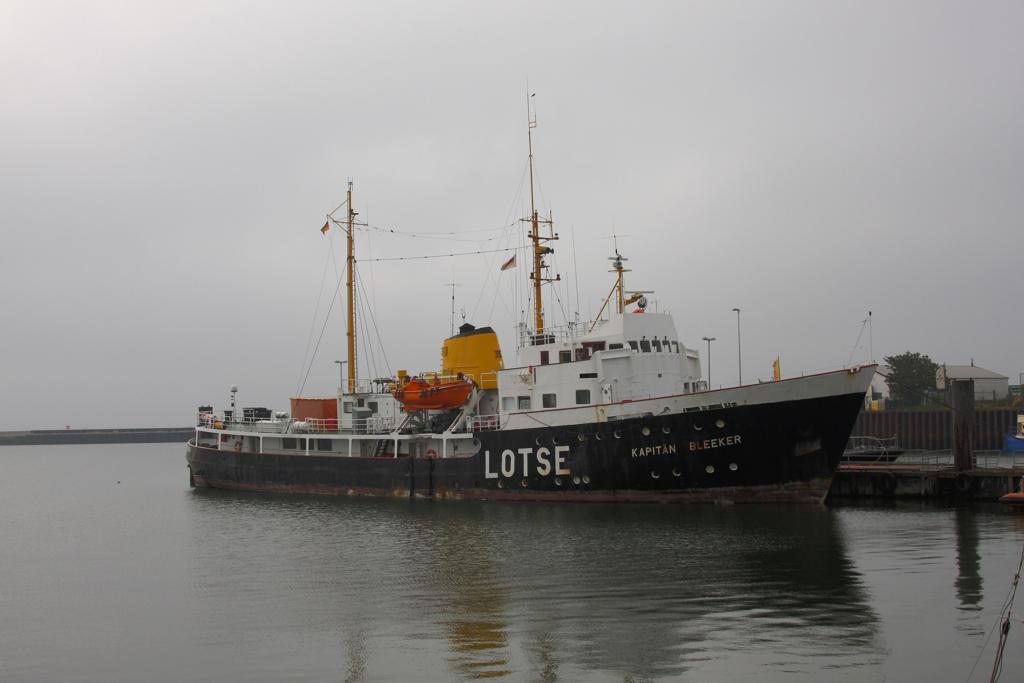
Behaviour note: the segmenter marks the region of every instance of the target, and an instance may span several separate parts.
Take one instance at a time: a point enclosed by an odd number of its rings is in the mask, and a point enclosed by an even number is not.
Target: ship
[[[543,285],[558,281],[545,262],[557,237],[550,215],[542,218],[534,203],[532,134],[529,139],[530,205],[526,259],[531,261],[532,319],[515,324],[515,359],[506,367],[496,330],[466,322],[441,343],[440,369],[412,375],[402,369],[393,377],[363,379],[357,376],[353,232],[357,227],[350,180],[346,196],[347,217],[334,222],[346,235],[347,371],[334,397],[290,399],[290,410],[236,409],[234,387],[230,407],[221,411],[202,405],[185,451],[192,487],[293,494],[360,495],[416,498],[536,501],[821,503],[827,495],[876,366],[870,364],[821,373],[715,389],[702,374],[699,352],[680,340],[672,315],[649,306],[651,291],[626,289],[626,259],[616,246],[611,259],[611,288],[593,321],[548,325],[543,306]],[[531,114],[528,132],[537,124]]]

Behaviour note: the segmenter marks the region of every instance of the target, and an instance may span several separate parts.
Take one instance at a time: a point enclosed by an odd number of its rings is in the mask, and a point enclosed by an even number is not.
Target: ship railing
[[[543,345],[559,342],[569,342],[585,336],[593,324],[592,322],[575,322],[559,326],[545,327],[543,332],[539,334],[523,326],[518,329],[518,347],[525,347]]]
[[[469,432],[490,431],[499,430],[501,425],[500,414],[490,414],[486,415],[475,415],[468,418],[465,424],[465,430]]]
[[[271,433],[286,433],[291,423],[289,419],[283,414],[266,418],[247,417],[241,416],[228,418],[223,413],[201,412],[197,414],[196,426],[217,429],[225,429],[239,431],[264,432]]]
[[[351,386],[348,379],[344,379],[340,384],[341,394],[348,397],[354,394],[381,393],[388,393],[391,389],[397,383],[397,379],[393,377],[381,377],[379,378],[356,378]]]
[[[346,432],[360,434],[382,434],[391,432],[395,425],[395,417],[373,416],[365,418],[353,418],[346,416],[340,420],[333,418],[308,418],[300,420],[277,417],[269,419],[248,418],[226,419],[224,415],[207,412],[197,414],[196,426],[222,430],[268,433],[294,433],[313,434]]]

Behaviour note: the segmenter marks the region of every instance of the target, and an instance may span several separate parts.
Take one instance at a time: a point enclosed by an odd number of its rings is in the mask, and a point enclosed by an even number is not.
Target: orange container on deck
[[[310,419],[323,420],[332,420],[337,421],[338,415],[337,399],[333,397],[329,398],[316,398],[299,397],[290,399],[292,419],[302,421]]]

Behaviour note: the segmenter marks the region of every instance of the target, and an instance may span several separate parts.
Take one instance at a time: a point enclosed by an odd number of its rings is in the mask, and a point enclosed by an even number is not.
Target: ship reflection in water
[[[208,565],[193,587],[211,627],[255,643],[271,638],[270,633],[290,633],[297,638],[325,638],[323,666],[333,658],[337,676],[348,680],[415,677],[424,679],[514,677],[535,680],[571,680],[583,677],[650,678],[681,676],[694,670],[726,680],[736,672],[775,671],[780,677],[875,664],[885,658],[884,647],[877,642],[877,619],[845,546],[842,519],[825,508],[520,504],[485,504],[257,497],[208,491],[192,495],[191,536],[196,563],[222,563],[225,576]],[[287,657],[261,664],[281,667],[287,671]],[[275,614],[271,624],[245,616]],[[223,554],[227,535],[235,555]],[[307,655],[299,669],[309,671],[312,664]]]

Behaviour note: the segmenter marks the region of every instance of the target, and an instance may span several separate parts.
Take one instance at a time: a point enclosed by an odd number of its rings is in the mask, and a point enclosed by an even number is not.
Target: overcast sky
[[[372,258],[498,249],[519,242],[525,227],[506,228],[529,210],[525,186],[527,91],[536,93],[538,127],[534,139],[541,209],[555,214],[558,295],[569,315],[593,316],[609,288],[613,233],[632,270],[626,286],[654,291],[658,309],[673,312],[681,340],[707,355],[702,336],[712,336],[712,383],[737,381],[736,313],[741,307],[743,379],[768,378],[776,355],[786,377],[912,350],[949,364],[975,363],[1012,378],[1024,371],[1022,220],[1024,213],[1024,4],[1017,2],[501,2],[60,2],[8,0],[0,5],[0,371],[0,429],[187,425],[199,403],[225,404],[234,382],[242,404],[285,408],[291,394],[331,395],[344,352],[340,310],[336,305],[305,385],[305,359],[321,330],[343,243],[318,230],[354,179],[356,209],[370,225],[414,234],[459,232],[456,240],[359,232],[360,274],[384,350],[364,351],[360,376],[437,369],[440,343],[450,330],[451,287],[469,322],[494,325],[511,360],[518,303],[511,293],[530,268],[497,272],[511,252],[413,262],[371,262]],[[549,295],[549,322],[564,318],[555,298]],[[856,341],[870,309],[874,328]]]

